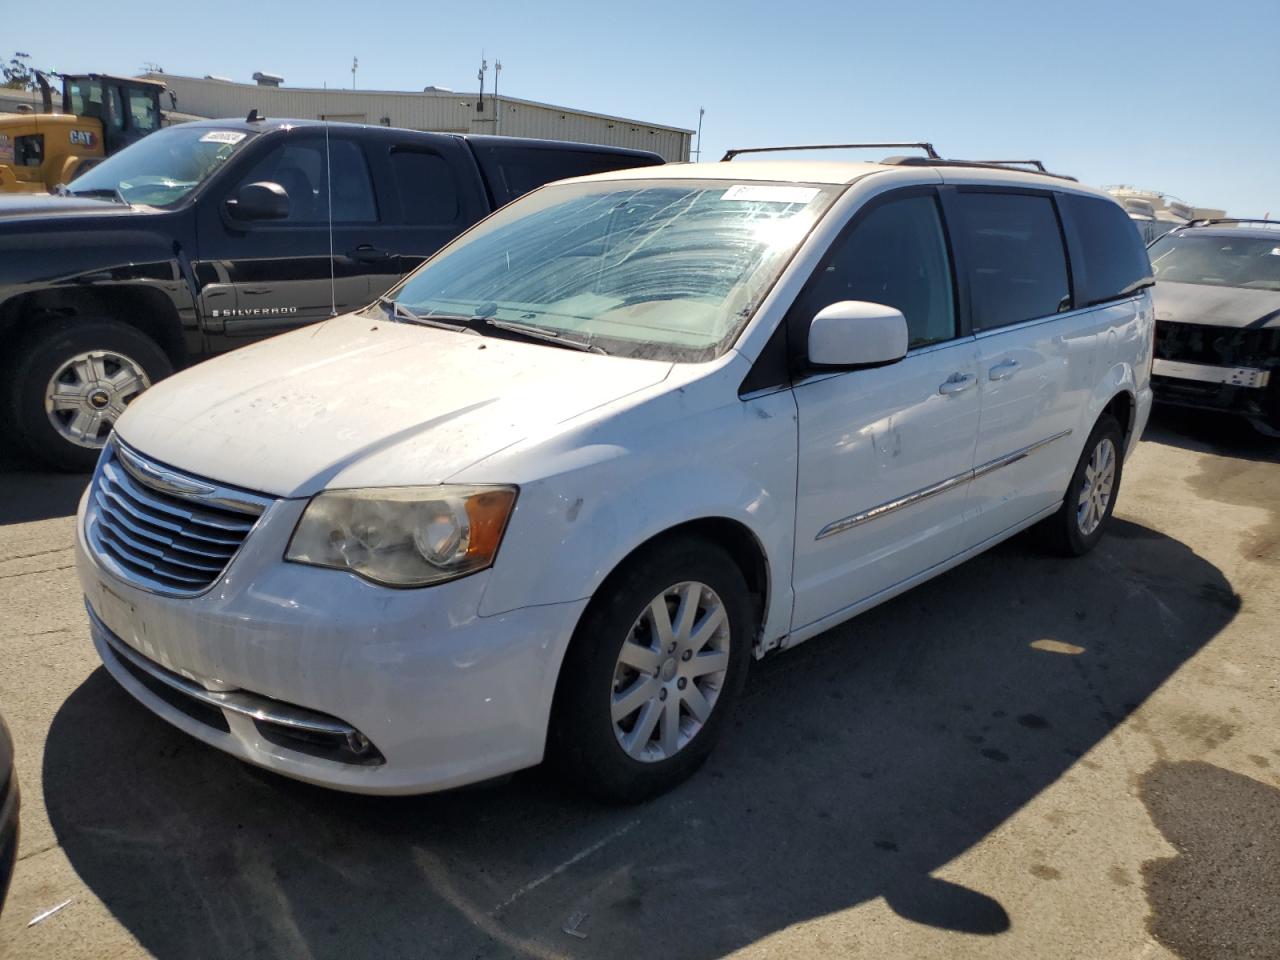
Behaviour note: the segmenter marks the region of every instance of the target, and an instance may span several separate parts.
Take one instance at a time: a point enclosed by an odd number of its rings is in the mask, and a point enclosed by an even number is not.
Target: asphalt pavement
[[[1222,418],[1159,410],[1125,473],[1114,524],[1095,553],[1076,561],[1048,557],[1023,536],[806,644],[754,666],[741,711],[711,760],[695,779],[645,807],[605,808],[567,792],[545,771],[529,771],[497,784],[421,798],[377,799],[338,794],[259,771],[188,738],[134,702],[101,668],[92,648],[72,565],[73,512],[85,478],[40,474],[17,462],[0,463],[0,707],[14,734],[24,804],[18,866],[0,926],[0,958],[433,957],[791,957],[1280,958],[1280,444]]]

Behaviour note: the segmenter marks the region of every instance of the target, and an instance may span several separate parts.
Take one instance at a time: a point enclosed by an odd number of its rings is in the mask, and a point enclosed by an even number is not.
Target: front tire
[[[68,472],[91,471],[109,432],[130,401],[156,381],[172,373],[172,364],[157,342],[135,328],[115,320],[56,320],[26,340],[19,348],[4,380],[3,418],[10,431],[31,457],[55,469]]]
[[[1094,548],[1103,535],[1112,515],[1120,486],[1123,467],[1123,432],[1118,422],[1109,414],[1103,414],[1096,423],[1085,445],[1066,492],[1062,506],[1056,514],[1042,522],[1041,532],[1048,547],[1060,555],[1076,557],[1084,555]]]
[[[755,633],[755,614],[743,575],[731,557],[717,545],[694,537],[662,542],[629,561],[609,578],[590,604],[573,637],[560,674],[549,733],[549,756],[565,777],[578,788],[610,803],[636,803],[664,792],[694,773],[709,754],[742,692]]]

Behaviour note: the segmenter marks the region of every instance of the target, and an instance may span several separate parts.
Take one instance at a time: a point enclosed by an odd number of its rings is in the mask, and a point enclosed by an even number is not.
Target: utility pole
[[[493,91],[493,96],[495,119],[494,133],[496,135],[500,133],[501,108],[498,96],[499,80],[502,64],[500,60],[495,59],[495,79]]]
[[[478,78],[480,85],[479,97],[477,103],[477,113],[483,113],[484,107],[484,82],[486,73],[488,68],[486,59],[482,57],[482,63],[478,73]]]
[[[699,112],[699,116],[697,132],[697,148],[694,152],[695,162],[700,161],[702,124],[705,108],[700,107]]]
[[[353,61],[351,69],[352,77],[352,89],[356,90],[356,74],[358,67],[358,57],[353,57]]]

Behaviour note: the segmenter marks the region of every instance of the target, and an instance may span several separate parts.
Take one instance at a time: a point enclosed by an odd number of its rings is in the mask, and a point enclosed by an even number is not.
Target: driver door
[[[792,309],[792,343],[806,343],[809,321],[823,307],[842,300],[870,301],[896,307],[906,316],[910,350],[903,360],[882,367],[837,372],[817,371],[793,383],[799,418],[799,454],[793,580],[795,599],[792,629],[794,633],[886,592],[954,556],[961,549],[964,508],[979,423],[978,348],[971,336],[962,335],[947,237],[935,188],[925,187],[892,192],[863,208],[831,249]]]
[[[199,218],[199,247],[204,270],[225,278],[235,303],[210,316],[215,330],[220,322],[227,337],[265,337],[362,307],[371,300],[369,274],[380,267],[364,261],[364,250],[382,246],[378,241],[382,226],[369,168],[359,141],[339,133],[331,134],[327,147],[323,134],[290,134],[280,139],[225,190],[202,200]],[[289,196],[289,215],[281,220],[238,221],[229,215],[224,202],[242,185],[264,181],[280,184]],[[332,198],[332,246],[329,219],[330,194]]]

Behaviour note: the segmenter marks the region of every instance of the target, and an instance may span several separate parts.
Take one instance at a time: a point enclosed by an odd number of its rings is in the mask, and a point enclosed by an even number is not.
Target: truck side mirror
[[[290,210],[290,202],[287,192],[280,184],[267,181],[244,184],[226,202],[226,210],[232,218],[243,221],[276,220],[288,218]]]

